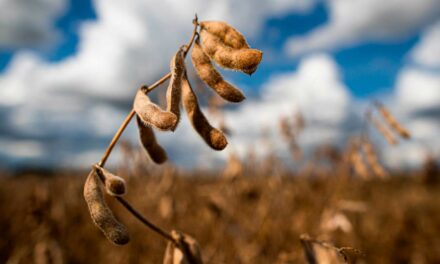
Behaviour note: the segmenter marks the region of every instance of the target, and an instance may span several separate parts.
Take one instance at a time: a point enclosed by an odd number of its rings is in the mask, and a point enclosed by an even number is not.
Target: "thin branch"
[[[165,238],[176,243],[177,243],[170,234],[158,227],[152,223],[144,217],[137,211],[125,200],[121,197],[116,197],[117,200],[134,216],[140,221],[151,229],[159,234]]]
[[[174,243],[176,246],[181,247],[179,242],[177,241],[168,233],[152,223],[148,220],[132,206],[131,207],[130,203],[121,197],[116,197],[117,201],[123,205],[132,215],[145,225],[160,235]],[[114,147],[117,143],[128,125],[132,119],[136,114],[134,110],[132,109],[125,119],[112,139],[98,165],[103,168],[108,159]],[[171,73],[168,73],[161,78],[150,86],[143,85],[139,88],[147,94],[163,83],[171,77]],[[185,58],[190,49],[192,45],[197,34],[198,26],[198,20],[196,14],[193,21],[194,29],[191,38],[185,48],[184,56]],[[185,248],[182,250],[186,251]]]
[[[101,160],[98,164],[100,167],[104,167],[104,166],[114,147],[118,141],[124,131],[128,125],[135,114],[135,111],[132,109],[123,122],[114,136],[112,140],[108,146]]]
[[[101,160],[98,164],[99,166],[104,167],[106,162],[112,151],[117,142],[129,123],[135,115],[135,111],[132,109],[123,122],[111,141],[106,150]],[[171,77],[171,73],[168,73],[161,78],[150,86],[144,85],[139,88],[146,94],[152,91],[163,83]],[[198,24],[197,13],[193,21],[194,27],[192,35],[185,49],[184,56],[185,58],[192,45],[197,34]]]

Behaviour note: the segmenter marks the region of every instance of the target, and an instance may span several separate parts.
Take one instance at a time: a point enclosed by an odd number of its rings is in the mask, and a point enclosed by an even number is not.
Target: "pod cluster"
[[[364,135],[361,139],[355,140],[352,144],[351,150],[349,156],[349,160],[355,174],[365,179],[369,178],[370,169],[374,176],[384,179],[388,177],[389,175],[385,168],[380,164],[377,154],[373,145],[369,140],[367,135]],[[373,103],[374,109],[366,112],[366,121],[375,128],[390,145],[394,145],[398,144],[397,136],[407,140],[411,138],[410,134],[397,120],[383,104],[377,101]],[[375,117],[374,112],[381,117]]]
[[[185,64],[186,46],[181,46],[173,57],[170,63],[171,76],[166,95],[166,109],[162,109],[150,100],[145,90],[141,89],[136,94],[133,105],[135,112],[142,145],[152,160],[156,163],[164,163],[167,159],[166,152],[157,142],[152,128],[164,131],[175,131],[180,119],[180,105],[182,105],[194,129],[209,147],[215,150],[223,150],[228,144],[225,134],[221,129],[212,126],[202,111],[196,94],[191,86]],[[241,90],[235,87],[224,79],[214,65],[214,63],[224,68],[240,71],[251,75],[257,68],[262,58],[262,51],[250,48],[244,36],[231,26],[226,23],[217,21],[204,21],[199,23],[200,29],[195,39],[191,54],[192,63],[199,78],[209,87],[224,100],[235,103],[241,102],[245,97]]]
[[[352,143],[352,148],[350,152],[349,159],[350,162],[355,174],[359,176],[364,179],[369,179],[370,172],[376,177],[383,179],[390,177],[387,171],[382,165],[379,161],[375,148],[371,142],[371,141],[366,138],[361,139],[355,140]]]
[[[133,101],[133,108],[139,133],[140,143],[153,162],[161,164],[167,160],[167,154],[165,150],[158,142],[153,129],[164,131],[175,131],[179,123],[182,105],[194,129],[213,150],[223,150],[228,143],[223,131],[211,125],[201,110],[196,94],[191,86],[186,69],[185,58],[190,49],[185,44],[177,50],[170,62],[170,80],[166,92],[166,106],[164,110],[148,97],[149,88],[145,86],[138,90]],[[231,26],[223,22],[209,21],[197,23],[197,18],[194,22],[199,31],[194,33],[193,46],[191,54],[192,62],[199,78],[222,98],[227,101],[237,103],[246,98],[241,91],[225,80],[215,67],[214,63],[224,68],[243,72],[250,75],[256,70],[262,58],[262,51],[250,48],[243,35]],[[126,193],[126,185],[124,179],[111,173],[98,165],[94,165],[85,183],[83,194],[88,206],[92,220],[110,241],[119,246],[128,243],[130,239],[127,229],[115,216],[105,201],[104,193],[117,198],[119,201],[123,200],[122,196]],[[200,251],[198,244],[195,240],[187,235],[174,231],[170,233],[173,241],[168,245],[165,263],[202,263]]]
[[[240,71],[250,75],[255,72],[262,58],[262,52],[259,50],[250,48],[243,35],[235,29],[226,23],[217,21],[205,21],[200,23],[201,30],[200,35],[202,39],[202,48],[205,54],[218,65],[224,68]]]
[[[399,142],[397,140],[396,135],[403,139],[407,140],[411,138],[410,134],[397,120],[385,106],[377,100],[374,104],[375,108],[381,117],[381,119],[375,118],[371,111],[366,114],[368,122],[372,124],[390,145],[395,145]]]

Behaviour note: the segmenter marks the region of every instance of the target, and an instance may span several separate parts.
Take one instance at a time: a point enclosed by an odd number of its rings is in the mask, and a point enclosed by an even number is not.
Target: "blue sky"
[[[4,121],[0,130],[0,141],[4,151],[0,153],[0,166],[50,165],[73,166],[98,155],[129,109],[131,97],[139,83],[151,82],[165,72],[167,64],[166,60],[181,43],[185,42],[191,31],[191,17],[196,11],[201,19],[224,19],[245,33],[251,46],[264,50],[264,59],[258,71],[251,77],[231,72],[223,72],[225,77],[245,90],[250,105],[266,107],[277,117],[290,108],[274,109],[266,98],[278,97],[270,85],[279,85],[290,91],[292,107],[303,112],[310,108],[308,104],[322,102],[332,108],[342,107],[328,120],[334,120],[329,130],[323,130],[319,115],[310,110],[310,117],[315,125],[304,139],[304,148],[334,140],[343,140],[355,128],[363,107],[372,99],[382,98],[404,120],[422,130],[420,141],[429,141],[431,136],[436,133],[438,126],[411,119],[414,111],[427,111],[438,106],[440,94],[438,36],[440,16],[440,2],[435,0],[411,0],[382,2],[377,0],[333,1],[306,0],[284,1],[208,1],[189,1],[185,6],[175,1],[119,1],[61,0],[35,1],[34,6],[8,0],[1,4],[14,18],[0,20],[0,98],[0,115]],[[179,141],[165,134],[162,139],[170,152],[174,162],[180,164],[197,164],[208,150],[192,140]],[[250,122],[244,101],[243,106],[233,108],[225,114],[230,123]],[[258,133],[247,134],[239,129],[231,142],[239,142],[228,151],[246,152],[243,137],[254,139]],[[179,158],[184,148],[195,145],[198,153],[194,159]],[[390,164],[415,160],[410,157],[390,158],[400,151],[396,149],[388,150]],[[407,86],[413,81],[420,85],[418,98],[405,98],[413,93]],[[400,147],[412,150],[413,156],[424,151],[414,143]],[[263,113],[254,124],[249,129],[257,129],[265,119]],[[191,133],[187,123],[175,138]],[[210,154],[212,160],[226,158],[227,154]],[[132,128],[127,134],[135,142],[136,135]],[[438,116],[430,116],[426,122],[437,120]],[[91,116],[81,125],[83,115]],[[291,87],[288,85],[302,85],[312,87]],[[331,86],[325,91],[326,81]],[[69,165],[68,160],[78,160]],[[280,153],[285,152],[280,145]]]
[[[408,52],[418,41],[420,31],[409,34],[402,39],[390,41],[389,43],[367,42],[337,51],[331,52],[342,69],[344,81],[352,90],[353,94],[360,97],[370,96],[384,89],[388,89],[393,86],[397,72],[404,64],[406,60],[405,56]],[[290,37],[307,33],[315,28],[328,22],[328,13],[325,3],[320,3],[304,14],[294,12],[280,16],[269,17],[264,23],[264,27],[252,40],[253,45],[262,49],[269,49],[279,53],[275,55],[276,60],[262,65],[257,76],[245,80],[248,84],[256,85],[265,81],[268,76],[275,72],[285,71],[295,69],[298,65],[298,60],[285,57],[282,51],[285,41]],[[90,0],[70,1],[66,11],[54,21],[55,27],[62,33],[62,38],[48,50],[29,49],[34,51],[46,61],[55,62],[62,60],[75,53],[79,41],[78,36],[78,25],[85,20],[96,20],[96,15],[93,4]],[[0,54],[0,71],[5,69],[15,53],[21,50],[14,48],[3,49]]]

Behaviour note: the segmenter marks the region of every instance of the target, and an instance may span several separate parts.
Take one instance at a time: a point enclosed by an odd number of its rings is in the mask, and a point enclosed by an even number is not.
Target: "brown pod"
[[[169,241],[168,241],[164,256],[163,260],[163,264],[174,264],[174,256],[175,246],[173,242]]]
[[[368,169],[366,164],[365,163],[364,158],[362,154],[359,150],[359,141],[355,143],[354,149],[351,150],[350,157],[350,161],[356,175],[357,175],[364,179],[368,179],[369,177]]]
[[[385,178],[389,175],[388,174],[378,161],[377,156],[372,144],[368,141],[364,140],[362,144],[362,149],[366,156],[367,163],[368,163],[371,169],[375,175],[381,178]]]
[[[224,68],[241,71],[246,73],[250,75],[256,70],[258,66],[261,61],[263,53],[259,50],[253,49],[235,49],[230,47],[225,44],[216,36],[210,33],[203,29],[200,33],[202,40],[202,47],[204,52],[220,66]]]
[[[163,264],[203,264],[203,261],[201,255],[200,247],[197,241],[193,238],[188,235],[172,230],[171,235],[178,245],[172,242],[168,242],[163,262]]]
[[[178,124],[180,117],[180,111],[181,91],[182,79],[183,73],[185,69],[184,60],[184,46],[179,48],[179,49],[172,59],[170,63],[170,69],[171,75],[169,85],[167,89],[166,100],[167,98],[167,111],[172,113],[176,115],[177,120],[174,126],[171,130],[174,131]]]
[[[397,144],[397,141],[391,132],[377,120],[377,119],[370,115],[368,115],[368,118],[371,124],[372,123],[374,125],[379,132],[386,140],[390,145],[394,145]]]
[[[155,163],[160,164],[164,163],[167,159],[167,155],[165,150],[159,145],[156,139],[153,129],[149,126],[142,122],[139,116],[136,116],[136,120],[137,122],[140,139],[142,145],[150,157]]]
[[[118,245],[123,245],[129,242],[129,235],[128,231],[125,226],[118,221],[114,216],[112,212],[104,200],[103,193],[100,187],[100,181],[99,176],[95,172],[97,171],[92,170],[89,175],[86,181],[84,186],[84,190],[83,194],[88,206],[91,217],[96,226],[99,228],[110,241]]]
[[[108,194],[112,196],[121,196],[125,194],[126,192],[126,185],[125,181],[122,177],[115,175],[103,168],[97,165],[94,165],[97,174],[104,182],[105,187]]]
[[[364,256],[364,254],[359,250],[355,248],[349,247],[342,247],[338,249],[339,254],[344,257],[344,263],[350,264],[359,263],[360,261]]]
[[[308,264],[329,263],[350,263],[345,261],[345,256],[340,253],[339,249],[323,241],[319,241],[311,238],[307,235],[300,235],[300,241],[302,245],[305,255]]]
[[[250,48],[244,36],[234,28],[228,24],[224,22],[220,21],[202,21],[200,24],[201,29],[206,31],[216,36],[223,42],[227,45],[235,49]]]
[[[410,134],[409,133],[406,129],[402,127],[393,115],[386,109],[384,105],[378,102],[375,102],[375,105],[378,109],[380,113],[389,126],[393,129],[403,138],[408,139],[410,138]]]
[[[170,130],[174,129],[177,124],[178,119],[176,115],[168,111],[164,111],[160,109],[160,107],[153,103],[149,98],[142,90],[138,90],[138,91],[135,97],[133,107],[135,111],[143,123],[147,125],[151,125],[161,130]]]
[[[210,87],[219,95],[224,99],[231,102],[240,102],[246,98],[241,91],[224,80],[220,73],[216,70],[209,57],[205,54],[200,45],[198,37],[194,43],[191,55],[193,64],[200,79],[206,83]]]
[[[210,147],[216,150],[221,150],[225,148],[227,144],[227,140],[223,133],[219,130],[211,126],[201,110],[196,96],[192,89],[185,72],[184,74],[182,85],[182,96],[183,106],[187,113],[189,119],[194,128],[197,132],[204,140]]]

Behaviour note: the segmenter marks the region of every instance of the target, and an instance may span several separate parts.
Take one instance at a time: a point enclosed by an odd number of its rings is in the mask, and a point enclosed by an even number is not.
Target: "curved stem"
[[[135,111],[132,109],[123,122],[114,136],[112,140],[108,146],[103,156],[98,164],[100,167],[104,167],[104,166],[114,147],[118,141],[124,131],[128,125],[135,114]]]
[[[107,160],[120,137],[134,116],[136,112],[132,109],[123,122],[114,136],[112,140],[108,146],[101,160],[98,164],[99,166],[104,167]],[[169,72],[150,86],[144,85],[140,88],[147,94],[152,91],[163,83],[171,77],[171,73]],[[197,16],[196,14],[193,21],[194,27],[192,35],[187,45],[184,54],[185,58],[190,49],[192,45],[197,34],[198,24]]]
[[[152,223],[144,217],[136,210],[124,199],[121,197],[119,197],[117,195],[116,199],[132,214],[140,221],[151,229],[170,241],[176,242],[170,234],[158,227]]]
[[[177,241],[168,233],[152,223],[148,220],[140,213],[127,201],[121,197],[116,197],[117,201],[123,205],[129,212],[141,222],[152,230],[160,235],[166,239],[174,243],[176,246],[181,247],[179,241]],[[114,147],[119,140],[121,136],[130,122],[136,114],[134,110],[132,109],[127,116],[115,134],[103,155],[103,156],[98,164],[100,167],[104,167]],[[140,87],[146,94],[150,92],[163,83],[171,77],[171,73],[168,73],[165,75],[150,86],[144,85]],[[198,20],[196,14],[193,21],[194,29],[192,35],[187,45],[184,54],[185,58],[190,49],[192,45],[197,34],[198,26]],[[182,250],[186,251],[185,249]]]

